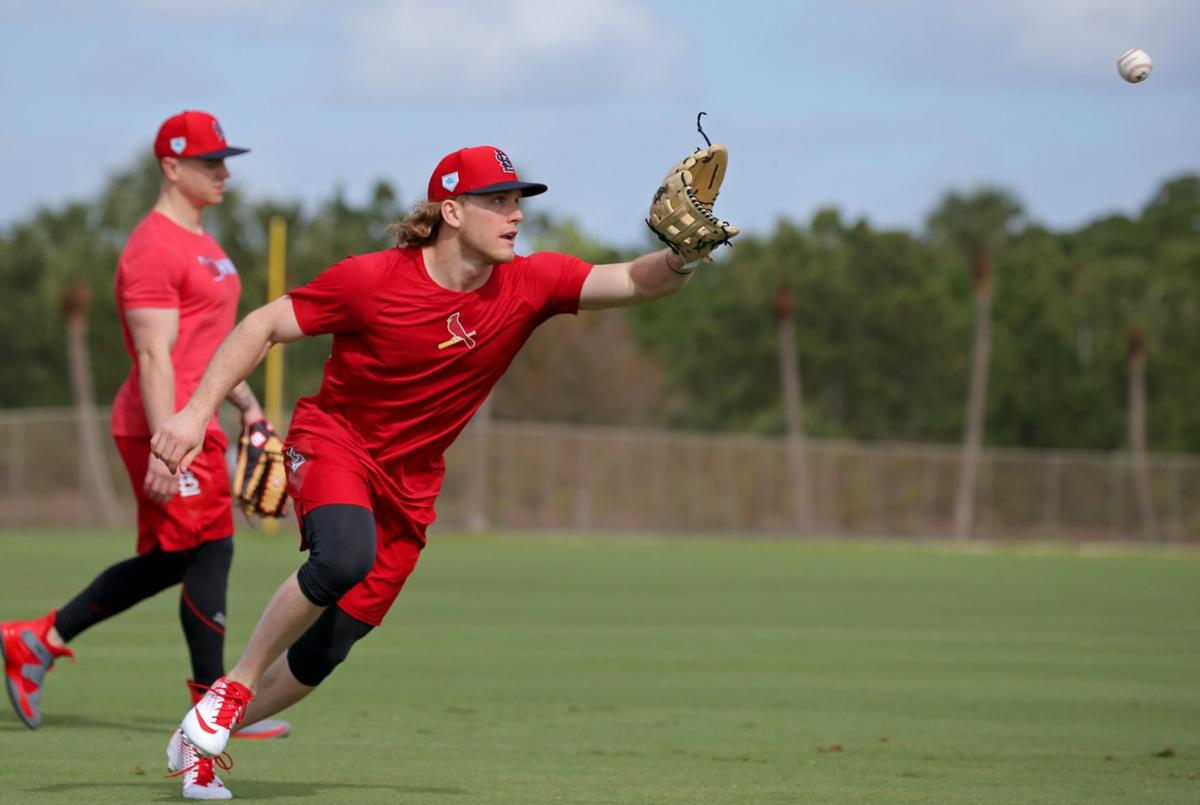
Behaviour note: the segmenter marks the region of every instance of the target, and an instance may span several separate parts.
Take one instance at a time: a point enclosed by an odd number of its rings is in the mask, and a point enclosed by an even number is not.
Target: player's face
[[[462,196],[462,226],[460,233],[465,245],[492,263],[510,263],[515,257],[515,243],[520,223],[524,216],[520,208],[521,194],[519,190],[477,195]]]
[[[224,160],[208,160],[191,158],[177,159],[177,182],[182,193],[198,206],[206,206],[221,203],[225,192],[226,182],[230,175]]]

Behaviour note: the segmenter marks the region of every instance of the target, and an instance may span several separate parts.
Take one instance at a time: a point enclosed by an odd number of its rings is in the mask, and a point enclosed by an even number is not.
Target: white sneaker
[[[181,728],[186,739],[200,754],[210,757],[222,754],[232,731],[244,715],[247,706],[253,697],[251,693],[245,686],[221,676],[207,691],[201,700],[188,711],[183,720]]]
[[[284,738],[291,734],[291,726],[289,721],[274,719],[264,719],[251,724],[243,724],[237,727],[231,734],[232,739],[254,739],[258,740]],[[208,687],[189,679],[186,683],[194,705],[201,701]]]
[[[231,760],[227,761],[224,757],[211,758],[200,755],[196,750],[185,738],[181,727],[173,733],[166,750],[168,769],[173,773],[167,776],[181,776],[183,785],[182,791],[184,799],[201,800],[231,800],[233,795],[214,771],[214,763],[227,771],[233,766]]]

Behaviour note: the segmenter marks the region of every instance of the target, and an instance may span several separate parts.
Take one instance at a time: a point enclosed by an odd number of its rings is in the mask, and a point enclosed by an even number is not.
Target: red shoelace
[[[214,764],[224,771],[230,771],[233,766],[233,759],[227,752],[211,758],[200,756],[190,765],[175,772],[165,775],[167,779],[181,776],[195,769],[197,774],[196,785],[206,786],[213,782],[215,775],[213,768]]]
[[[221,698],[221,704],[215,719],[216,724],[227,729],[232,729],[235,724],[239,723],[253,697],[249,690],[239,683],[225,681],[220,686],[219,690],[214,686],[197,685],[198,688],[209,690]]]

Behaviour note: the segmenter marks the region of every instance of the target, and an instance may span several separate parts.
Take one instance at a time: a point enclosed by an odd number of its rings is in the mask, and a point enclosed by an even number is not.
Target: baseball
[[[1150,74],[1153,68],[1149,55],[1141,49],[1133,48],[1122,54],[1117,61],[1118,71],[1123,79],[1131,83],[1139,83],[1145,80]]]

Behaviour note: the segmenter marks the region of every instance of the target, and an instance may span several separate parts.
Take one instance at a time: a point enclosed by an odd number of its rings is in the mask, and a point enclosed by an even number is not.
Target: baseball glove
[[[244,428],[239,441],[239,447],[233,482],[234,495],[245,514],[277,518],[285,516],[287,511],[286,475],[282,442],[268,422],[262,420]]]
[[[728,152],[724,145],[711,145],[686,157],[669,171],[653,197],[647,224],[657,236],[688,263],[700,260],[711,260],[710,253],[716,246],[727,243],[741,231],[715,216],[712,209],[725,175],[728,159]]]

